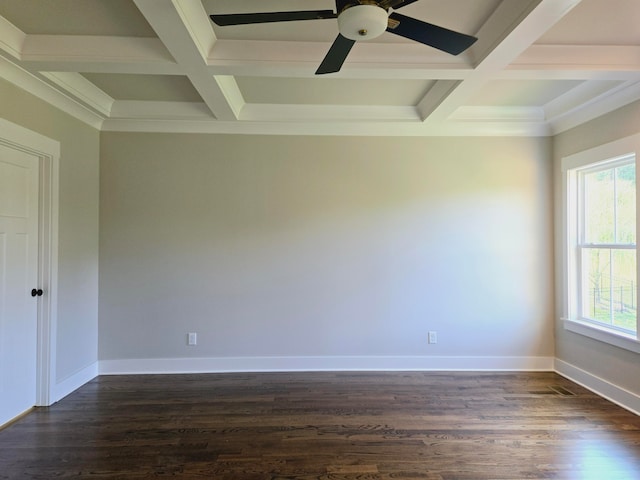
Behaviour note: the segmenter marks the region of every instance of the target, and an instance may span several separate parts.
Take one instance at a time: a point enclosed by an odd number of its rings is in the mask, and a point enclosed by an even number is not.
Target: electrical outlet
[[[429,331],[428,334],[428,343],[431,344],[437,344],[437,332],[435,331]]]
[[[192,333],[188,333],[188,344],[189,346],[193,346],[197,345],[197,333],[196,333],[190,332]]]

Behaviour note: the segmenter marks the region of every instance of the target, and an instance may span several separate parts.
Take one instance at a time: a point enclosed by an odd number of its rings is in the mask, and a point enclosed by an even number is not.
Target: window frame
[[[561,158],[563,196],[562,216],[563,238],[563,319],[564,329],[629,350],[640,353],[640,318],[636,317],[636,329],[634,333],[582,317],[578,314],[582,307],[582,292],[580,276],[582,274],[581,257],[586,243],[582,237],[584,217],[584,199],[580,177],[587,173],[635,162],[637,175],[640,160],[640,134]],[[634,248],[636,252],[636,263],[638,260],[638,238],[640,209],[639,204],[640,197],[636,194],[636,243]],[[635,294],[640,293],[640,268],[636,267],[636,279]],[[616,248],[621,245],[605,245]],[[598,244],[589,244],[590,248]]]

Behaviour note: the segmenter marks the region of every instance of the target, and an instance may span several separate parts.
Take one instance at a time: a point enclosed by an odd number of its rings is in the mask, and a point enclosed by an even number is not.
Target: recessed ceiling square
[[[353,105],[414,106],[420,101],[434,82],[425,80],[369,80],[322,78],[310,78],[244,77],[235,77],[246,103],[271,104],[345,105]]]
[[[119,100],[160,101],[189,102],[202,102],[201,98],[186,76],[164,75],[113,74],[84,73],[83,76],[114,99]]]
[[[91,35],[114,36],[147,37],[156,37],[155,32],[131,0],[1,0],[0,5],[0,15],[4,17],[15,26],[27,34],[54,35]]]
[[[640,0],[583,0],[535,43],[539,44],[584,45],[632,45],[636,46],[640,44]]]
[[[553,80],[494,80],[479,90],[467,104],[473,106],[543,106],[581,84],[583,81]]]

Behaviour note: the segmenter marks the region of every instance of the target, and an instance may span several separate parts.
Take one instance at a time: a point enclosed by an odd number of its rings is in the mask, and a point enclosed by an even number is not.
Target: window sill
[[[606,328],[572,319],[563,318],[564,328],[569,331],[627,350],[632,351],[636,353],[640,353],[640,342],[637,337],[630,334],[626,334],[622,332],[614,331]]]

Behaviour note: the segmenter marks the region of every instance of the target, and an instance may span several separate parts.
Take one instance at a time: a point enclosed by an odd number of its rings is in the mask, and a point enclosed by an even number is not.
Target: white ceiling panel
[[[335,0],[0,0],[0,76],[102,130],[165,131],[277,134],[362,135],[553,135],[640,98],[640,0],[418,0],[397,12],[418,21],[414,28],[405,23],[408,35],[426,34],[421,43],[387,32],[372,41],[355,44],[338,72],[319,76],[314,74],[338,34],[336,19],[215,27],[209,14],[335,9]],[[455,57],[431,45],[438,40],[425,22],[479,37],[477,43]]]

